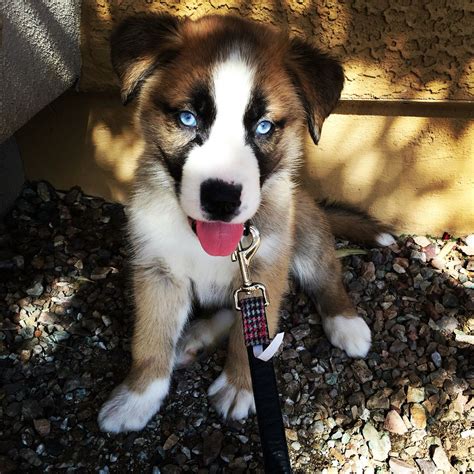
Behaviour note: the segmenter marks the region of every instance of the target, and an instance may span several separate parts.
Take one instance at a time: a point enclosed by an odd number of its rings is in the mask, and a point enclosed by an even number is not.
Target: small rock
[[[220,431],[214,431],[210,436],[205,437],[203,444],[203,460],[205,465],[208,466],[216,459],[219,454],[221,450],[224,437],[223,433]]]
[[[436,474],[437,469],[434,463],[430,460],[420,459],[416,459],[416,463],[417,463],[422,474]]]
[[[437,368],[440,368],[442,364],[442,358],[438,351],[436,351],[431,354],[431,359]]]
[[[419,388],[417,388],[409,386],[407,392],[407,399],[408,403],[418,403],[424,401],[425,397],[425,391],[423,387]]]
[[[383,390],[378,392],[372,396],[367,400],[367,408],[372,409],[388,409],[390,406],[390,402],[388,397]]]
[[[35,429],[41,437],[42,436],[48,436],[50,433],[51,428],[50,421],[46,419],[34,419],[33,422]]]
[[[407,432],[407,428],[401,417],[397,411],[392,410],[387,413],[384,424],[384,428],[390,432],[397,434],[403,435]]]
[[[36,453],[31,449],[27,448],[25,449],[20,449],[19,453],[22,458],[28,463],[36,467],[38,467],[42,464],[41,460]]]
[[[37,192],[39,196],[43,202],[49,202],[51,198],[47,184],[43,182],[39,182],[37,185]]]
[[[466,343],[472,345],[474,345],[474,335],[470,335],[466,334],[463,332],[458,330],[454,330],[455,336],[455,340],[459,342]]]
[[[423,248],[426,247],[431,244],[431,241],[425,236],[414,236],[413,239],[416,244]]]
[[[373,372],[368,367],[365,361],[361,359],[357,359],[359,360],[354,361],[351,366],[355,376],[358,381],[362,384],[372,380],[373,378]]]
[[[390,458],[389,463],[390,468],[390,472],[394,474],[415,474],[417,473],[417,469],[409,464],[399,459],[395,458]]]
[[[440,257],[436,256],[431,261],[431,265],[435,268],[439,270],[443,270],[445,268],[446,264],[446,260]]]
[[[34,337],[35,328],[32,326],[26,326],[20,330],[19,333],[19,334],[22,338],[26,340],[31,339]]]
[[[291,329],[291,333],[294,338],[297,342],[301,340],[309,335],[311,331],[309,325],[304,324]]]
[[[36,282],[34,285],[26,290],[26,293],[30,296],[38,297],[39,296],[43,293],[44,289],[43,284],[42,286],[41,282]]]
[[[96,281],[105,279],[111,271],[111,267],[97,267],[91,272],[90,279]]]
[[[364,438],[368,444],[369,448],[372,453],[373,458],[378,461],[385,461],[391,448],[391,444],[389,434],[385,433],[380,434],[370,422],[366,423],[363,429],[363,434]]]
[[[433,461],[438,469],[440,469],[445,472],[450,472],[450,470],[454,468],[453,467],[450,462],[442,446],[437,446],[434,451],[432,457]]]
[[[448,308],[457,308],[459,305],[459,301],[457,297],[451,292],[447,292],[443,295],[442,302],[443,306],[447,307]]]
[[[179,437],[173,433],[167,438],[163,446],[164,451],[165,450],[169,450],[173,448],[178,442],[179,441]]]
[[[427,258],[425,253],[413,250],[411,253],[410,258],[413,260],[417,260],[423,262],[423,263],[426,262]]]
[[[442,330],[449,332],[451,332],[458,327],[458,322],[456,318],[449,316],[444,316],[435,324]]]
[[[393,269],[396,273],[401,274],[407,273],[404,267],[396,263],[394,264],[393,265]]]
[[[390,406],[394,408],[400,410],[402,406],[405,402],[406,400],[406,396],[405,392],[403,388],[399,389],[396,393],[391,395],[390,400]]]
[[[410,421],[415,428],[422,430],[426,428],[426,414],[425,410],[423,406],[417,403],[416,403],[411,406],[410,411]]]
[[[298,440],[298,436],[296,431],[289,429],[285,429],[285,433],[288,440],[292,441],[296,441]]]

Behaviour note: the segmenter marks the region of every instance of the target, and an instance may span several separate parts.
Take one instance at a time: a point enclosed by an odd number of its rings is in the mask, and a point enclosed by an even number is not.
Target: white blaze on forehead
[[[202,213],[200,199],[200,184],[208,179],[217,179],[242,185],[240,213],[231,222],[244,222],[254,215],[260,203],[260,179],[258,163],[252,149],[246,142],[246,131],[244,125],[244,115],[251,98],[254,82],[254,70],[239,53],[233,53],[225,60],[215,66],[212,75],[212,88],[216,111],[216,116],[208,137],[202,146],[196,146],[190,151],[183,168],[183,174],[181,186],[181,204],[188,215],[199,220],[204,220],[206,216]]]
[[[215,67],[213,76],[214,94],[217,111],[217,115],[213,129],[213,133],[225,133],[231,135],[236,138],[245,139],[245,132],[243,121],[245,111],[250,100],[254,79],[254,72],[239,54],[235,53],[224,62],[219,64]]]

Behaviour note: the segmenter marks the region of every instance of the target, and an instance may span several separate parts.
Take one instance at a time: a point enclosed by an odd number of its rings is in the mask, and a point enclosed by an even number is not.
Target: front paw
[[[143,392],[138,392],[132,391],[124,384],[118,386],[111,394],[108,401],[102,407],[98,416],[98,423],[101,431],[115,433],[131,431],[138,431],[144,428],[148,422],[160,408],[162,402],[168,391],[169,385],[169,378],[152,381]]]
[[[323,326],[326,334],[331,343],[336,347],[345,351],[349,357],[360,358],[366,356],[371,346],[371,333],[369,328],[363,319],[358,316],[349,317],[341,316],[324,318],[323,322]]]
[[[217,412],[225,418],[237,420],[245,419],[251,414],[255,414],[255,402],[252,392],[244,388],[239,388],[229,382],[224,371],[213,383],[208,390],[208,394],[212,400]]]

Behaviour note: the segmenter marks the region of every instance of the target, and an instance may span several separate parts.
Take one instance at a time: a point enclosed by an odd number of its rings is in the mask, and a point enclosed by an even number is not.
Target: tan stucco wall
[[[466,1],[409,0],[351,1],[319,0],[254,1],[244,0],[179,1],[165,0],[82,0],[81,45],[83,66],[80,84],[81,94],[71,93],[60,98],[31,121],[18,134],[18,142],[24,159],[27,178],[47,178],[62,189],[77,184],[89,193],[124,201],[141,146],[140,139],[132,123],[133,107],[121,108],[110,64],[108,40],[112,27],[124,17],[142,11],[165,11],[194,18],[206,13],[232,13],[271,23],[310,40],[339,57],[346,70],[346,84],[343,94],[344,101],[325,124],[320,145],[316,148],[308,138],[302,179],[314,195],[334,198],[356,204],[396,227],[399,232],[439,234],[445,230],[460,235],[474,231],[474,101],[474,61],[472,53],[474,10]]]
[[[343,103],[325,124],[318,148],[307,138],[305,167],[302,171],[302,180],[315,196],[330,197],[359,205],[384,221],[394,225],[399,232],[439,234],[446,230],[460,236],[474,231],[474,165],[474,124],[468,107],[431,107],[428,111],[424,105]],[[87,193],[124,201],[141,147],[140,139],[133,125],[133,106],[121,107],[118,95],[72,93],[59,99],[39,114],[16,135],[25,163],[25,172],[28,178],[46,178],[62,189],[79,184]]]
[[[196,18],[206,13],[235,14],[272,24],[308,39],[339,57],[344,65],[347,79],[343,98],[383,98],[439,100],[443,99],[472,100],[474,92],[474,76],[473,37],[474,9],[467,0],[442,1],[438,0],[279,0],[212,0],[208,1],[196,0],[179,1],[173,0],[84,0],[82,11],[82,49],[83,69],[80,86],[83,91],[109,90],[114,81],[110,66],[108,40],[112,27],[125,17],[143,11],[165,12]]]

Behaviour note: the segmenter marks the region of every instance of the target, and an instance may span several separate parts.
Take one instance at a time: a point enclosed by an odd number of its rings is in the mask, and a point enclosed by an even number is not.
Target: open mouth
[[[201,245],[205,252],[212,256],[228,256],[235,250],[244,232],[244,224],[231,224],[220,221],[199,221],[188,217],[192,229],[198,238]]]

